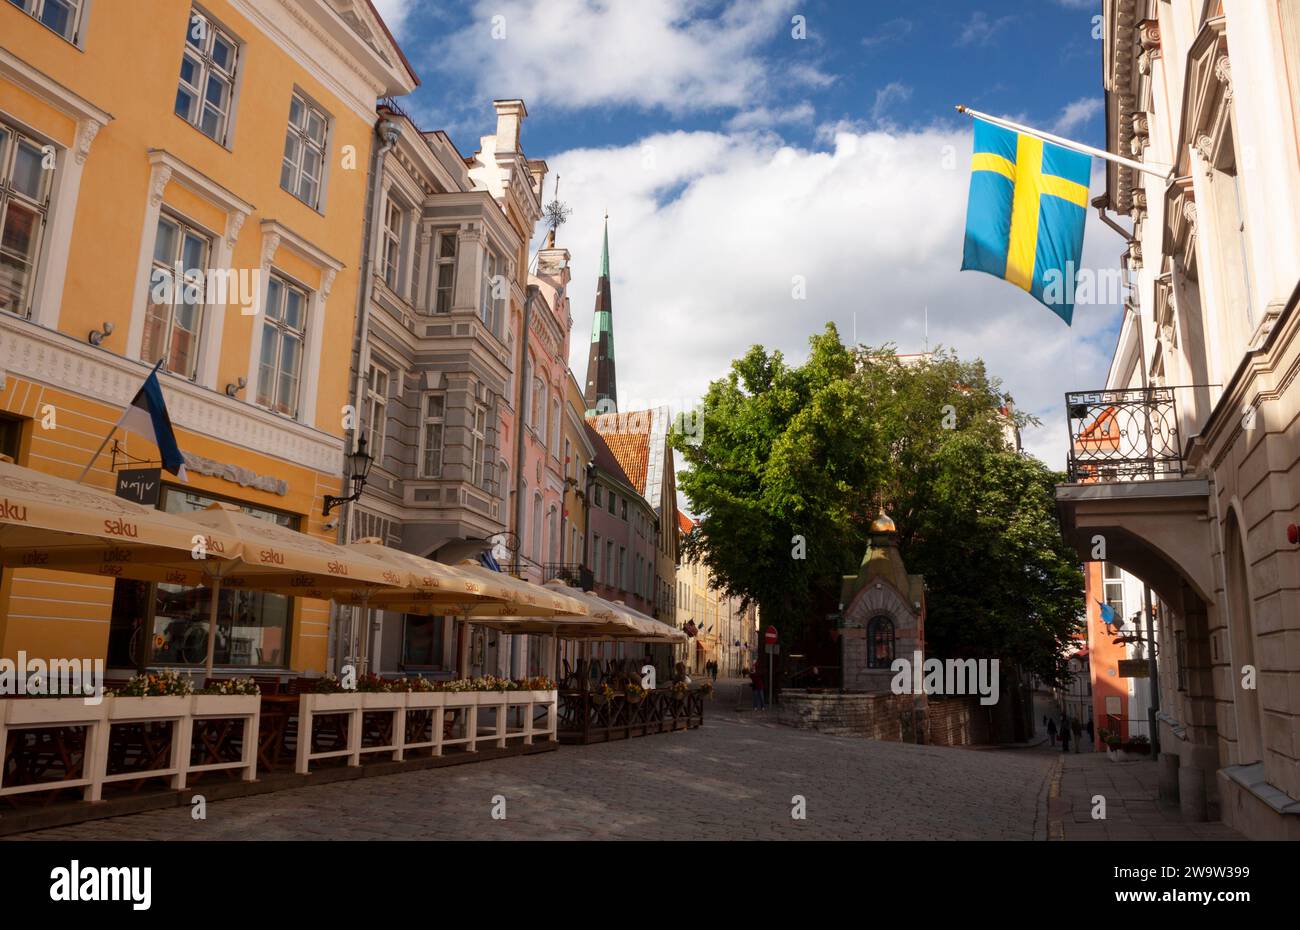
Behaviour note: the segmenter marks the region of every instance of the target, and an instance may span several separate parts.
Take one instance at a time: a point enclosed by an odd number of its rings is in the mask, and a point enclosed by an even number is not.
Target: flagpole
[[[75,483],[81,483],[87,476],[100,455],[103,451],[117,430],[121,422],[121,417],[110,430],[77,479]],[[151,371],[151,375],[158,370],[164,359],[159,359]]]
[[[965,114],[1008,129],[1024,133],[1072,150],[1110,161],[1159,178],[1169,182],[1175,167],[1156,163],[1145,163],[1126,158],[1111,152],[1080,143],[975,110],[959,104],[955,107],[957,111]]]

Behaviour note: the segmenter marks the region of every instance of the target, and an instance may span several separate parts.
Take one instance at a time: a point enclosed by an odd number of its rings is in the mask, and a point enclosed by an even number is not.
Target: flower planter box
[[[405,706],[407,697],[406,693],[364,692],[359,692],[360,702],[360,707],[366,710],[394,710]]]
[[[358,692],[345,691],[334,693],[319,693],[301,694],[300,699],[300,708],[301,712],[324,713],[332,713],[355,710],[361,706]]]
[[[189,714],[193,695],[169,695],[163,696],[129,697],[117,696],[104,699],[108,707],[107,715],[109,720],[146,720],[185,717]]]
[[[471,692],[443,692],[445,706],[450,707],[458,707],[475,706],[479,704],[480,695],[486,693],[480,692]]]
[[[105,718],[108,704],[113,698],[104,698],[97,704],[88,704],[83,697],[63,697],[59,698],[13,698],[0,700],[0,718],[8,727],[31,726],[46,724],[61,724],[98,721]]]
[[[259,712],[261,695],[192,695],[191,713],[196,716],[215,717],[234,717],[251,716]]]
[[[447,694],[439,692],[412,692],[407,695],[407,708],[414,710],[432,708],[439,708],[445,706]]]

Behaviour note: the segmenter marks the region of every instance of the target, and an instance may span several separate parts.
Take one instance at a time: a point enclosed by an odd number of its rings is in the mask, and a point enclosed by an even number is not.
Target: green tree
[[[677,439],[686,466],[678,482],[700,521],[689,544],[728,592],[758,602],[765,620],[781,629],[786,640],[796,639],[808,620],[836,607],[841,575],[855,568],[867,543],[866,529],[880,504],[888,508],[898,525],[900,549],[911,571],[925,574],[928,591],[927,642],[932,655],[998,657],[1055,682],[1064,674],[1061,651],[1076,628],[1082,601],[1082,578],[1076,557],[1062,539],[1055,519],[1053,487],[1060,477],[1007,444],[1008,427],[1033,422],[1012,412],[1012,399],[978,362],[964,362],[947,350],[914,364],[902,364],[891,346],[846,348],[831,324],[811,342],[809,360],[797,368],[757,345],[734,363],[728,376],[713,383],[705,397],[698,445]],[[796,537],[804,539],[806,559],[791,558]]]

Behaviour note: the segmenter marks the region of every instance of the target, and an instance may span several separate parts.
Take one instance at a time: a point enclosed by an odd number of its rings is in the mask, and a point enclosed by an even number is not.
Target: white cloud
[[[844,338],[875,344],[893,341],[905,353],[923,348],[923,308],[929,307],[929,343],[952,346],[964,357],[982,357],[1012,392],[1020,409],[1041,416],[1044,427],[1025,431],[1026,448],[1055,467],[1062,467],[1067,447],[1062,393],[1103,386],[1118,307],[1077,307],[1072,330],[1025,293],[988,275],[960,272],[971,133],[964,127],[910,132],[840,130],[825,149],[792,148],[770,134],[691,132],[652,135],[627,147],[571,150],[547,158],[552,170],[564,176],[565,198],[576,211],[560,237],[574,255],[570,291],[575,322],[570,363],[583,380],[604,209],[609,207],[613,305],[621,404],[626,410],[658,401],[691,402],[753,343],[781,349],[792,359],[805,357],[808,337],[833,320]],[[1120,248],[1117,237],[1090,221],[1083,264],[1115,266]],[[791,299],[792,277],[806,280],[807,300]]]
[[[1013,20],[1014,16],[1008,15],[992,21],[984,11],[975,11],[963,27],[961,32],[956,42],[957,46],[982,45],[989,44],[1001,30]]]
[[[912,32],[914,25],[910,20],[901,17],[887,21],[879,26],[875,31],[862,39],[862,45],[869,48],[881,44],[889,44],[902,39]]]
[[[727,121],[726,128],[732,131],[752,130],[770,128],[778,125],[807,124],[814,120],[815,110],[809,101],[803,101],[791,107],[774,109],[764,106],[742,111]]]
[[[1076,100],[1064,107],[1052,127],[1052,133],[1064,135],[1087,123],[1094,116],[1102,110],[1104,104],[1101,97],[1090,97]]]
[[[414,5],[414,0],[372,0],[373,5],[394,37],[400,38],[406,20]]]
[[[913,88],[900,82],[894,81],[877,90],[871,112],[873,121],[879,121],[886,116],[889,108],[898,103],[904,103],[911,99]]]
[[[641,0],[635,3],[569,0],[477,0],[471,25],[446,37],[432,50],[431,65],[449,73],[474,76],[477,98],[522,97],[531,107],[576,108],[610,104],[661,107],[673,113],[721,107],[746,107],[765,100],[772,85],[758,47],[775,38],[789,35],[791,14],[797,0],[730,0],[705,19],[696,0]],[[806,64],[778,79],[822,85],[833,79]],[[494,18],[505,29],[505,38],[493,38]]]

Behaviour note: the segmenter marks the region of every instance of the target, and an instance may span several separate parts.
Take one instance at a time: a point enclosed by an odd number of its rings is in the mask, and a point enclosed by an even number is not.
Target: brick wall
[[[788,689],[781,692],[777,721],[782,724],[842,736],[860,736],[872,739],[907,742],[920,742],[950,746],[989,743],[988,715],[974,697],[940,699],[910,695],[815,692]],[[915,739],[919,730],[923,738]]]

